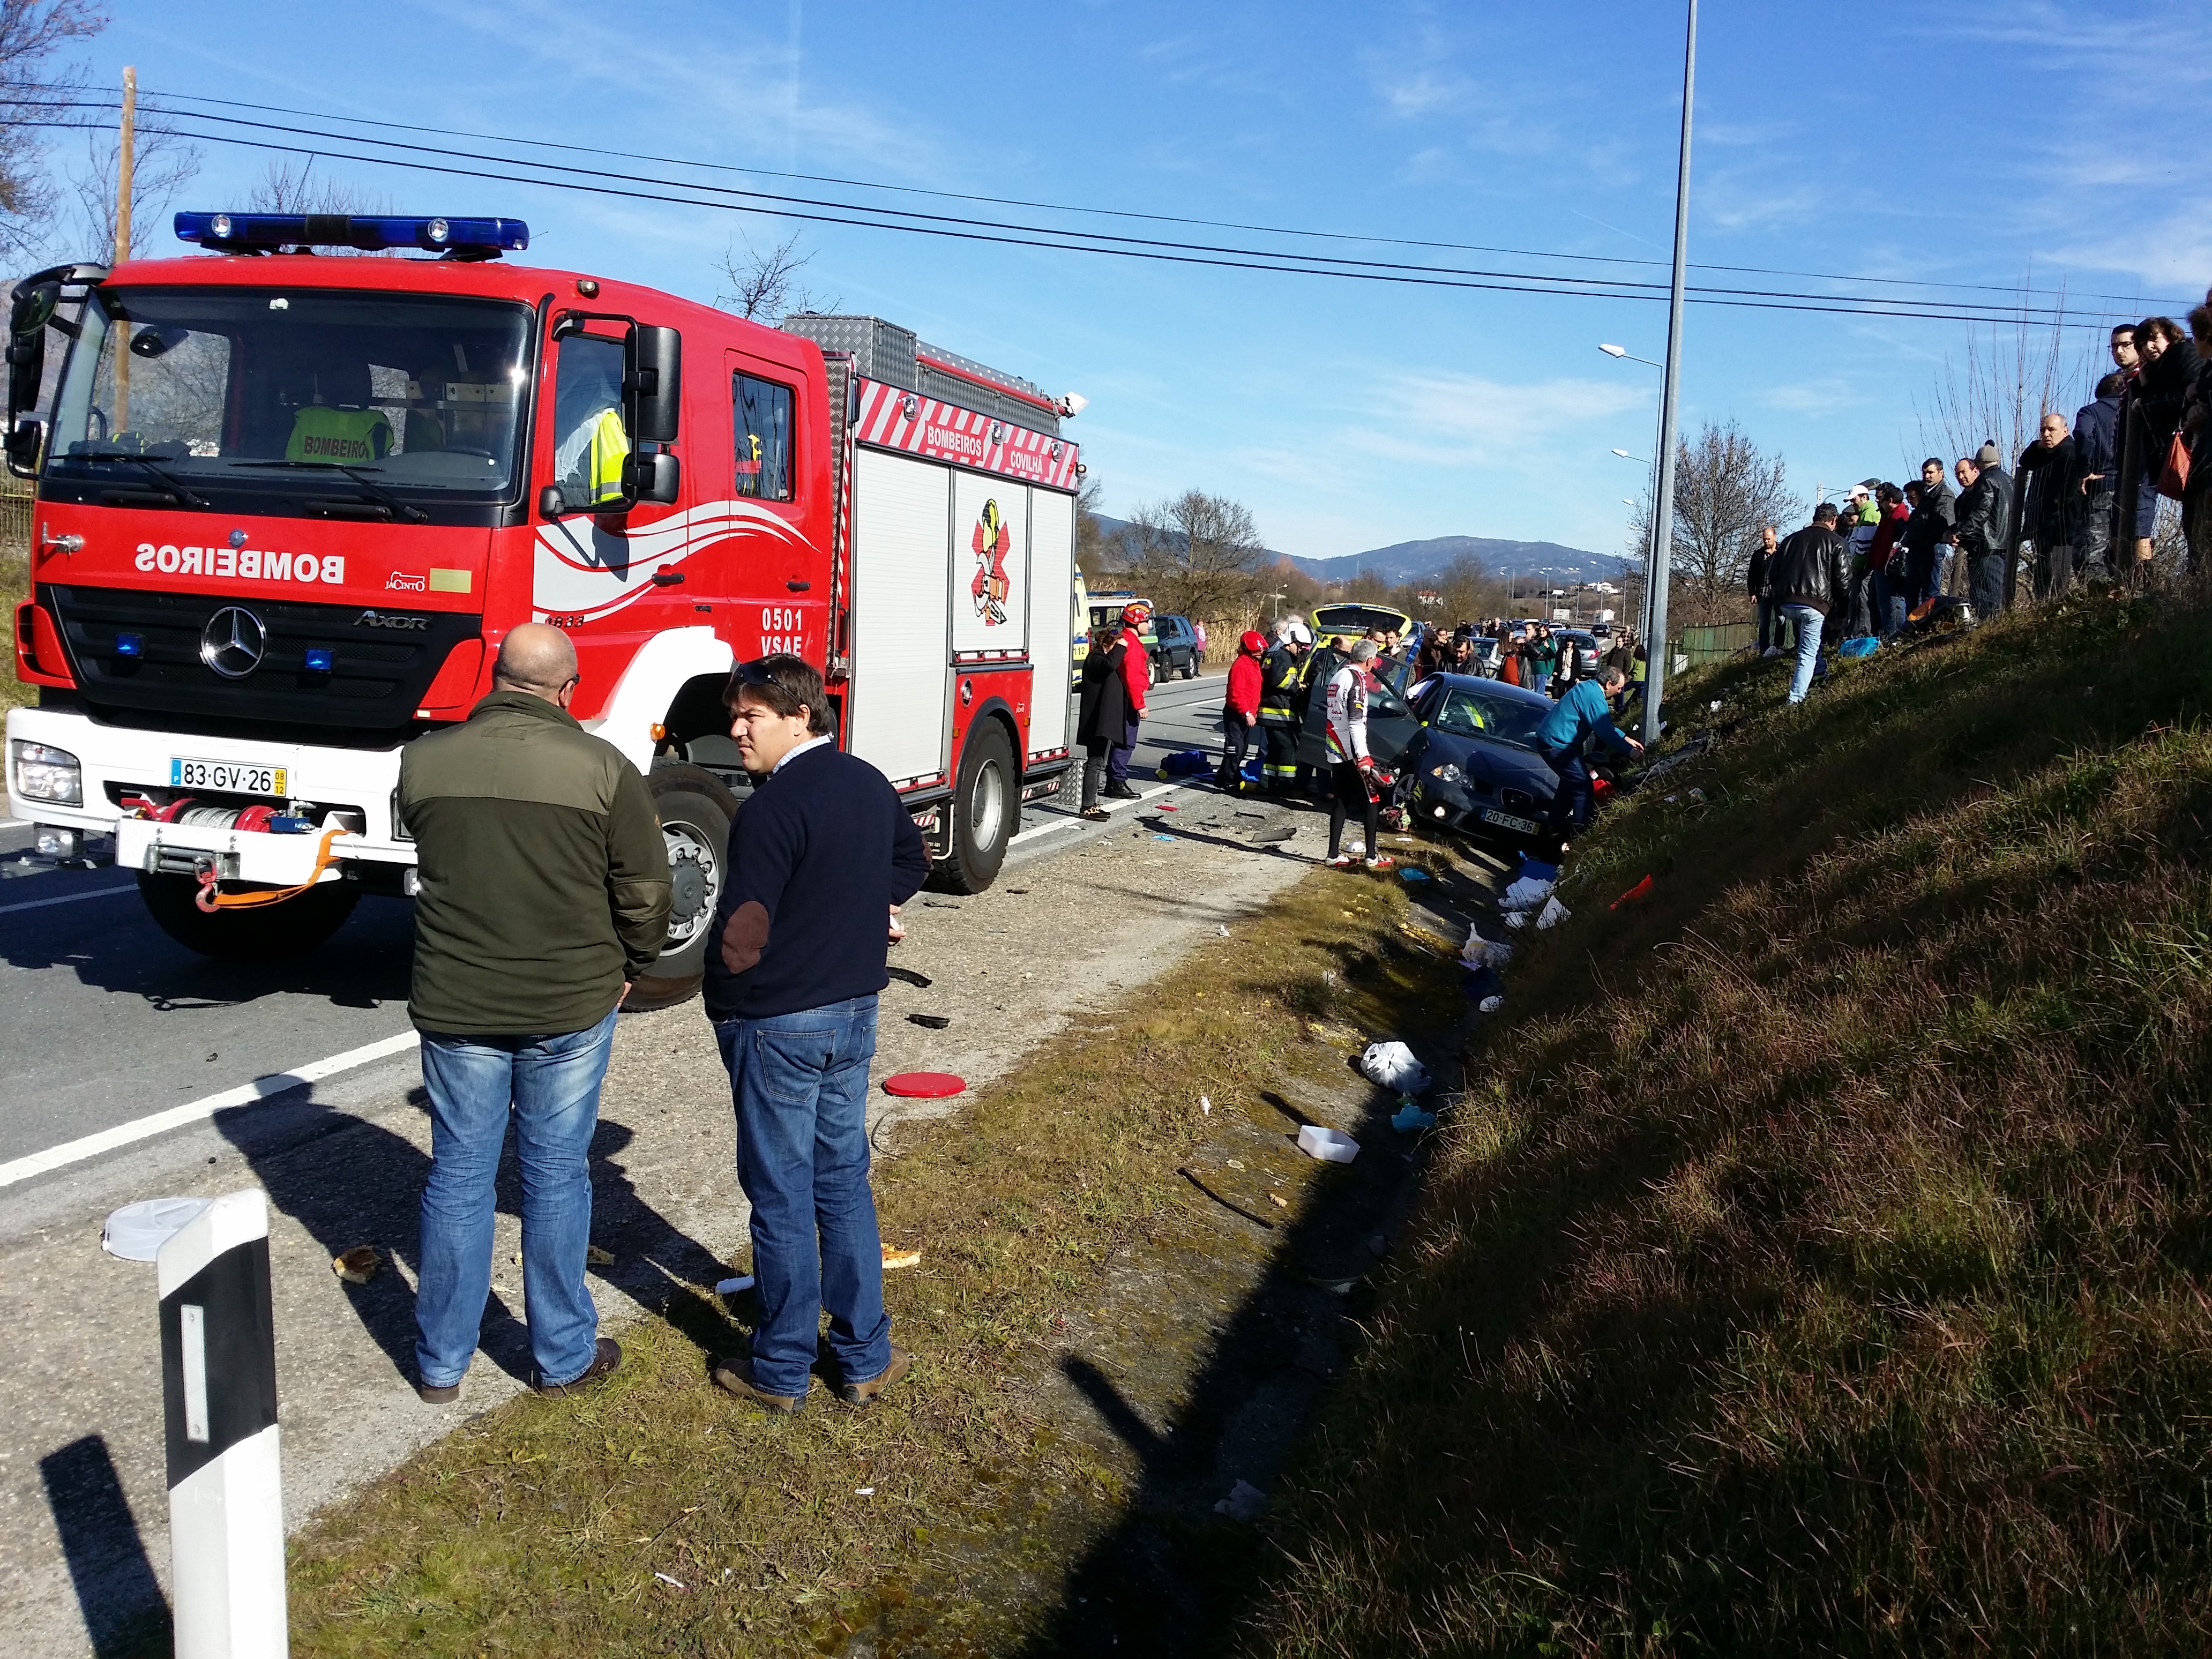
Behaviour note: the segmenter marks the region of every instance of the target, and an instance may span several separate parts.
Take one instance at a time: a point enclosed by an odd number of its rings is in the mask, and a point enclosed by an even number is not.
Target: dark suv
[[[1158,615],[1153,621],[1158,642],[1152,653],[1155,676],[1163,680],[1179,670],[1183,679],[1194,678],[1199,667],[1200,653],[1195,629],[1188,618],[1176,615]]]

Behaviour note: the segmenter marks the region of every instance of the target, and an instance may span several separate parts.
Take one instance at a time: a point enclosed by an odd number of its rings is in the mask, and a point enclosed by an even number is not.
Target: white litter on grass
[[[1355,1159],[1361,1149],[1356,1139],[1340,1131],[1317,1124],[1308,1124],[1300,1129],[1297,1143],[1300,1149],[1318,1160],[1347,1164]]]
[[[1223,938],[1227,938],[1231,936],[1230,929],[1224,925],[1217,925],[1217,935]]]
[[[1210,1097],[1201,1095],[1200,1101],[1202,1115],[1210,1115],[1211,1109]]]
[[[1483,999],[1478,1005],[1479,1012],[1486,1015],[1493,1014],[1498,1012],[1502,1006],[1504,1000],[1503,995],[1494,995]]]
[[[1241,1521],[1255,1520],[1267,1508],[1270,1500],[1266,1493],[1240,1478],[1235,1483],[1230,1493],[1213,1506],[1214,1512]]]
[[[1524,876],[1510,884],[1500,896],[1500,907],[1507,912],[1537,908],[1551,894],[1556,883]]]
[[[198,1198],[168,1197],[143,1200],[119,1207],[106,1217],[100,1245],[105,1252],[121,1260],[150,1262],[155,1260],[161,1245],[207,1208],[213,1200]]]
[[[871,1497],[874,1495],[876,1489],[872,1486],[855,1489],[854,1495],[863,1497]]]
[[[1540,930],[1547,930],[1570,917],[1571,912],[1554,896],[1548,900],[1536,921],[1536,926]]]
[[[1472,927],[1459,958],[1462,964],[1470,968],[1479,968],[1486,964],[1500,970],[1510,962],[1512,947],[1510,942],[1487,940],[1476,929]]]
[[[752,1287],[756,1282],[755,1276],[747,1274],[726,1279],[717,1283],[714,1288],[717,1295],[726,1297],[740,1293]]]
[[[1417,1095],[1426,1091],[1431,1080],[1425,1066],[1415,1058],[1410,1048],[1401,1041],[1370,1043],[1362,1055],[1359,1066],[1364,1075],[1377,1085],[1402,1095]]]
[[[655,1571],[654,1577],[680,1590],[687,1590],[688,1587],[684,1583],[664,1572]]]

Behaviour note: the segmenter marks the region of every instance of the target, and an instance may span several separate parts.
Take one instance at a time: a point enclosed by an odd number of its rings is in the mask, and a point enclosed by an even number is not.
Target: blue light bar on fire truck
[[[410,247],[463,258],[489,258],[503,252],[526,250],[530,234],[525,222],[503,218],[466,218],[263,213],[179,212],[173,217],[177,238],[218,251],[259,253],[286,246],[345,246],[368,252]]]

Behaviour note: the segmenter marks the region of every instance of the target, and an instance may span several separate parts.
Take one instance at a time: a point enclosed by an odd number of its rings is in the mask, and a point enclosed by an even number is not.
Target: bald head
[[[577,659],[571,641],[562,630],[542,623],[525,623],[507,632],[500,647],[494,672],[495,684],[497,688],[524,691],[551,702],[566,703],[564,694],[577,677]]]

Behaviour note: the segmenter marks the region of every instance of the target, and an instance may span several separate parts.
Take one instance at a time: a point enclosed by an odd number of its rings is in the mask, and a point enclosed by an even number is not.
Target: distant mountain
[[[1466,536],[1449,536],[1399,544],[1363,552],[1323,558],[1281,556],[1303,572],[1326,583],[1341,582],[1364,572],[1394,586],[1437,576],[1462,556],[1473,556],[1494,577],[1539,575],[1548,570],[1560,582],[1617,580],[1631,562],[1616,556],[1599,554],[1547,542],[1525,542]]]

